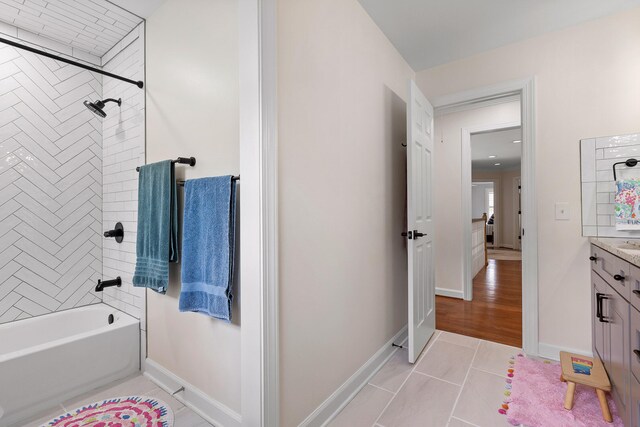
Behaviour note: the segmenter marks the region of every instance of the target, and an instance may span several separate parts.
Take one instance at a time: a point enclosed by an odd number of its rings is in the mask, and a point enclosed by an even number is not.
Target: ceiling
[[[514,143],[513,141],[521,140],[522,136],[521,127],[513,129],[490,132],[471,135],[472,167],[473,171],[497,171],[512,170],[520,167],[521,161],[521,143]],[[489,156],[496,156],[494,159]],[[494,165],[499,162],[501,165]]]
[[[0,21],[4,22],[38,35],[89,53],[94,56],[101,57],[131,31],[142,22],[141,18],[106,0],[0,0]],[[143,3],[150,7],[152,2],[159,4],[160,0],[128,1],[121,0],[120,3],[126,3],[132,5]],[[142,8],[141,4],[136,8]]]
[[[480,1],[460,0],[358,0],[415,71],[421,70],[449,62],[545,33],[618,12],[640,5],[640,0],[484,0]]]

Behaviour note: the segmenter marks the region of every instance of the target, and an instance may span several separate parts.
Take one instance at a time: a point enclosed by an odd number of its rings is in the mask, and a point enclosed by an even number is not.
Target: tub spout
[[[96,292],[102,292],[104,288],[109,287],[115,286],[120,287],[122,283],[120,276],[119,275],[116,279],[104,281],[98,279],[98,283],[95,289]]]

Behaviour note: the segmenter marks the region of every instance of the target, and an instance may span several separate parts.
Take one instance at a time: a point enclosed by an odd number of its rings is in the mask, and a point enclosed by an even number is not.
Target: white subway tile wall
[[[0,0],[0,22],[20,28],[19,38],[56,50],[61,46],[63,51],[73,50],[73,56],[99,65],[99,59],[130,32],[140,24],[142,19],[106,0],[67,0],[54,2],[46,0]]]
[[[134,85],[114,79],[105,78],[103,92],[105,98],[122,98],[122,107],[109,103],[106,108],[107,116],[102,122],[103,144],[103,226],[105,231],[114,228],[117,222],[122,222],[125,231],[124,240],[119,244],[113,239],[103,239],[103,273],[106,280],[120,276],[123,282],[121,287],[112,287],[104,290],[103,301],[108,304],[141,320],[141,329],[146,330],[144,310],[145,304],[145,289],[133,287],[132,282],[136,259],[137,203],[138,174],[135,167],[145,163],[145,99],[144,90]],[[105,55],[103,69],[110,72],[136,80],[144,80],[144,23],[140,25]]]
[[[102,125],[100,120],[83,106],[84,99],[99,99],[102,95],[102,77],[88,71],[5,45],[0,45],[0,174],[0,323],[21,319],[79,306],[100,302],[100,295],[94,292],[96,281],[102,276],[102,172]]]
[[[640,231],[620,231],[615,228],[614,202],[615,194],[615,184],[613,176],[613,164],[632,158],[640,159],[640,134],[629,134],[616,136],[585,139],[580,141],[581,165],[582,209],[582,235],[596,237],[615,237],[640,238]],[[618,178],[640,177],[640,165],[634,168],[629,168],[624,165],[618,165],[616,169]]]

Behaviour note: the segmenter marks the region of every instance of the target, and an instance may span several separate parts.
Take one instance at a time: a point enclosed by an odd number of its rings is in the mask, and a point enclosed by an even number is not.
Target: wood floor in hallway
[[[442,330],[517,347],[522,347],[522,287],[521,283],[522,273],[520,261],[500,260],[490,259],[488,265],[477,274],[473,281],[473,301],[465,301],[460,299],[436,296],[436,328]]]

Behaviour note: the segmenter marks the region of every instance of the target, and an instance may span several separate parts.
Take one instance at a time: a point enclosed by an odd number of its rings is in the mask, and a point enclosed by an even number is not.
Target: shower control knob
[[[115,238],[115,239],[117,243],[121,243],[123,241],[124,233],[124,229],[122,223],[118,222],[115,227],[115,229],[107,231],[104,233],[104,237],[107,238]]]

